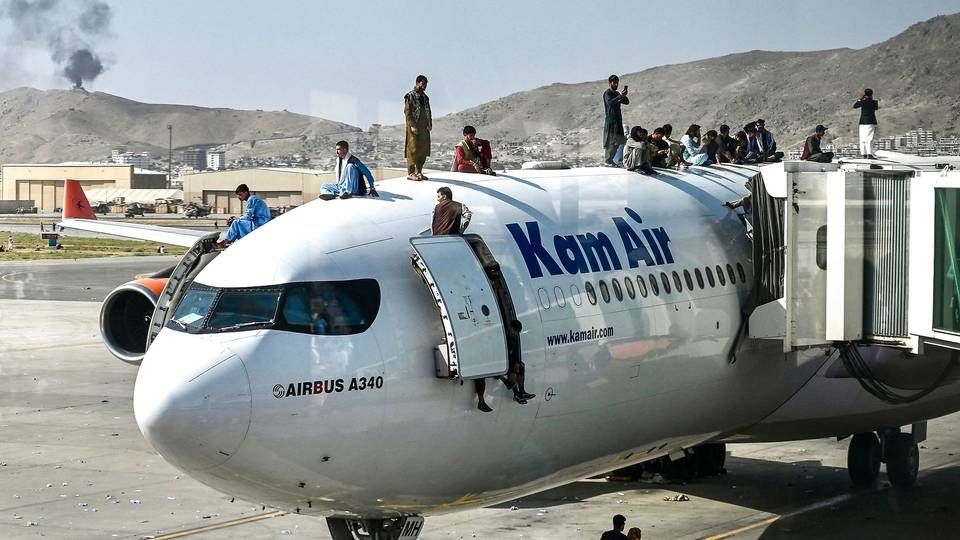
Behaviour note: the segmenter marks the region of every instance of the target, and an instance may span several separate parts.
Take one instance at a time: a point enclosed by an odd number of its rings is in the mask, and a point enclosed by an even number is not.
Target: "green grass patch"
[[[144,256],[158,255],[159,243],[124,239],[80,237],[62,233],[59,241],[63,248],[59,250],[48,246],[48,241],[41,238],[39,233],[0,231],[0,240],[6,250],[8,236],[13,236],[15,247],[13,252],[0,252],[0,261],[19,260],[68,259],[84,258]],[[186,248],[164,244],[167,254],[182,255]]]

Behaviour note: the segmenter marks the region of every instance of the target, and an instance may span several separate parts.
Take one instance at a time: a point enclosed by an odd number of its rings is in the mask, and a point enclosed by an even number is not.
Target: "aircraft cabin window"
[[[632,280],[630,277],[624,277],[624,285],[628,295],[631,300],[636,299],[636,290]]]
[[[602,297],[605,303],[610,303],[610,294],[608,286],[604,280],[599,280],[599,286]]]
[[[538,290],[538,296],[541,308],[545,310],[549,309],[551,306],[549,295],[545,289],[541,287]]]
[[[710,267],[706,267],[705,269],[708,285],[712,288],[716,287],[715,286],[715,281],[713,273]]]
[[[643,277],[638,275],[636,280],[638,289],[641,297],[646,298],[648,294],[647,289],[646,283]]]
[[[728,263],[725,268],[726,268],[727,273],[729,280],[732,285],[736,285],[736,279],[734,271],[732,266]]]
[[[737,272],[739,276],[742,283],[746,283],[746,277],[744,269],[740,262],[736,263]]]
[[[672,274],[675,289],[678,293],[683,291],[681,279],[679,275],[676,271],[673,271]]]
[[[623,298],[623,292],[620,284],[617,278],[612,278],[611,282],[614,293],[614,295],[617,299],[617,300],[622,302]]]
[[[671,290],[670,282],[668,276],[663,272],[660,273],[661,280],[663,287],[664,294],[670,294]]]
[[[587,282],[585,285],[585,289],[587,298],[591,305],[597,305],[597,299],[595,290],[591,282]]]
[[[694,290],[694,286],[692,278],[690,272],[686,269],[684,269],[683,272],[685,282],[688,290],[692,291]]]
[[[703,276],[701,271],[699,268],[695,268],[695,269],[694,273],[698,284],[698,286],[701,290],[705,288]]]
[[[648,275],[648,279],[651,293],[656,296],[659,296],[659,286],[657,282],[657,277],[652,273]]]
[[[717,279],[721,287],[726,285],[726,278],[725,278],[723,269],[721,266],[717,265],[716,267]]]
[[[582,306],[582,298],[580,289],[575,283],[570,286],[571,297],[573,301],[576,306]]]
[[[555,286],[554,293],[555,298],[558,306],[562,308],[565,307],[565,299],[563,291],[559,286]]]

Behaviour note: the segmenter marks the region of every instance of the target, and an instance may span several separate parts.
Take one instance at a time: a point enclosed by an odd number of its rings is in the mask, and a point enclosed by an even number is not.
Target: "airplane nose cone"
[[[146,358],[140,369],[134,395],[134,411],[137,422],[146,439],[165,459],[184,470],[206,470],[225,463],[238,449],[246,436],[250,424],[252,400],[247,370],[238,356],[222,350],[213,359],[205,370],[189,369],[182,361],[183,356],[195,361],[199,356],[180,354],[180,358],[166,354]]]

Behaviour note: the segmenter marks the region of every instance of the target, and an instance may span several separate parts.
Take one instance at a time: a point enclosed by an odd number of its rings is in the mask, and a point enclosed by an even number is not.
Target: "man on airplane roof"
[[[257,196],[252,194],[246,184],[241,184],[234,190],[239,200],[247,203],[247,211],[240,217],[231,216],[228,221],[229,228],[224,239],[217,243],[217,247],[224,248],[250,233],[270,220],[271,216],[269,208],[263,200]]]
[[[327,200],[337,197],[346,198],[368,194],[373,197],[380,197],[374,186],[374,177],[369,168],[356,157],[349,152],[349,145],[347,141],[341,140],[335,144],[335,152],[337,159],[334,171],[336,182],[322,184],[320,192],[320,198]],[[366,185],[369,184],[369,193]],[[365,178],[367,183],[363,183]]]

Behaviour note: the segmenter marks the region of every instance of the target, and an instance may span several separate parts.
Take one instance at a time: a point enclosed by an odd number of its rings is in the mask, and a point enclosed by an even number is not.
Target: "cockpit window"
[[[267,328],[320,335],[348,335],[361,333],[370,327],[378,312],[380,303],[380,291],[378,283],[373,278],[347,281],[293,283],[275,286],[219,289],[196,283],[192,284],[168,324],[170,328],[191,333],[208,332],[225,332]]]
[[[211,307],[219,293],[219,289],[207,286],[194,282],[189,288],[176,310],[169,325],[172,328],[192,332],[199,331],[203,326]]]
[[[377,281],[370,279],[335,282],[303,283],[288,285],[284,297],[281,312],[282,316],[276,328],[319,335],[348,335],[361,333],[371,325],[378,312],[380,301],[380,290]]]
[[[226,331],[270,324],[274,322],[282,288],[270,288],[226,289],[222,292],[206,326],[209,330],[218,331]]]

